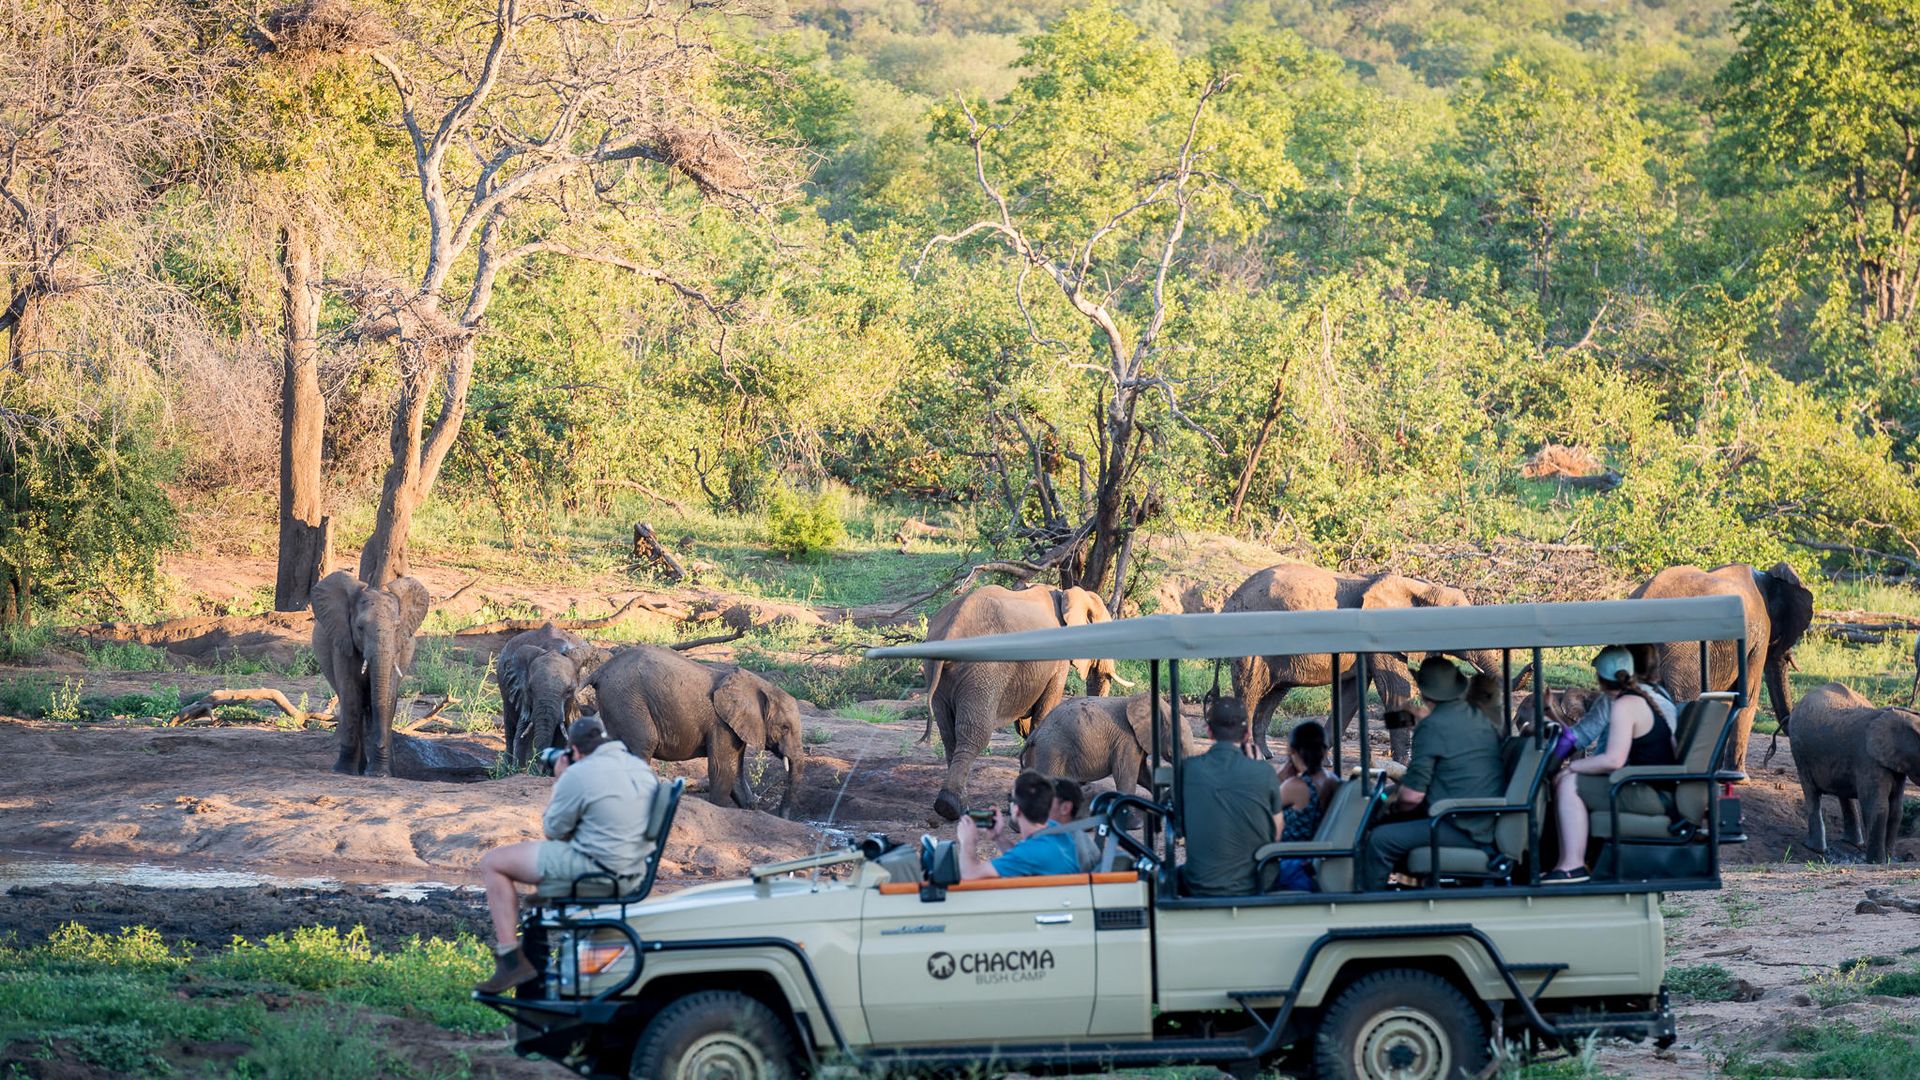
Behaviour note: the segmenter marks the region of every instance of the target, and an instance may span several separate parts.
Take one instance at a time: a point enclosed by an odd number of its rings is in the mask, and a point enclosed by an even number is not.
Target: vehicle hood
[[[758,883],[744,879],[698,885],[627,908],[627,919],[643,937],[703,936],[707,934],[781,936],[781,927],[811,921],[860,918],[864,889],[839,881],[810,882],[802,876]],[[598,910],[596,916],[618,917],[617,907]]]

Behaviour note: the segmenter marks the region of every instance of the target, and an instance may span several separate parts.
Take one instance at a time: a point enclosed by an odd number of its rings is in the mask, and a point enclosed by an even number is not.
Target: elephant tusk
[[[364,658],[360,672],[360,673],[363,678],[367,676],[369,672],[370,662],[370,658]]]
[[[1109,677],[1114,684],[1126,689],[1133,689],[1137,684],[1116,674]]]

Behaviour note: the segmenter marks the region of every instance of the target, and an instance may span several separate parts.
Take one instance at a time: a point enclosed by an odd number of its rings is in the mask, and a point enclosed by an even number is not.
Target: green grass
[[[493,659],[490,655],[482,665],[475,665],[455,653],[457,646],[442,638],[428,638],[418,646],[411,672],[402,684],[402,694],[451,695],[456,702],[440,714],[465,731],[478,732],[495,730],[502,708]]]
[[[43,677],[25,676],[0,681],[0,713],[31,718],[43,717],[51,706],[55,684]]]
[[[1782,1048],[1796,1057],[1760,1058],[1747,1051],[1733,1053],[1721,1066],[1722,1074],[1729,1077],[1846,1077],[1855,1080],[1906,1080],[1920,1074],[1920,1044],[1913,1021],[1897,1023],[1867,1032],[1849,1023],[1837,1022],[1816,1027],[1804,1027],[1789,1033]]]
[[[473,939],[412,941],[396,950],[376,951],[359,928],[343,934],[331,928],[304,928],[253,943],[238,940],[217,951],[168,946],[154,931],[138,928],[103,935],[70,923],[38,947],[0,949],[0,1043],[61,1044],[90,1064],[136,1075],[165,1075],[176,1071],[168,1058],[181,1042],[241,1043],[252,1047],[231,1074],[237,1079],[421,1076],[408,1062],[390,1058],[338,1011],[342,1004],[430,1021],[450,1030],[481,1033],[500,1029],[500,1017],[469,1000],[469,986],[489,970],[486,949]]]
[[[51,622],[41,621],[29,626],[16,624],[0,626],[0,662],[23,662],[35,660],[50,647],[55,637],[55,631]]]
[[[857,702],[841,706],[837,713],[842,717],[872,724],[890,723],[903,716],[896,710]]]
[[[88,668],[121,671],[163,671],[171,669],[173,665],[164,650],[136,642],[109,641],[96,643],[89,641],[82,644]]]
[[[1731,1001],[1735,991],[1735,978],[1723,967],[1716,964],[1702,964],[1684,967],[1670,968],[1667,973],[1667,984],[1672,993],[1683,999],[1704,1002]]]

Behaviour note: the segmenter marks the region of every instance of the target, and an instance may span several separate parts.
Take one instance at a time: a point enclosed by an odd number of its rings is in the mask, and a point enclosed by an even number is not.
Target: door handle
[[[1058,913],[1056,914],[1044,914],[1036,915],[1034,920],[1037,925],[1055,925],[1070,924],[1073,920],[1073,915],[1069,913]]]

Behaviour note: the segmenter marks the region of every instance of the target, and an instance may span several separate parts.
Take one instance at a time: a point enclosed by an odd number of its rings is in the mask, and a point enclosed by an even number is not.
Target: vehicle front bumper
[[[514,1051],[521,1056],[547,1059],[587,1076],[595,1075],[599,1060],[597,1045],[603,1033],[611,1029],[622,1010],[634,1007],[632,999],[594,1001],[474,993],[474,1000],[503,1014],[515,1025]],[[534,982],[524,989],[537,993],[540,985]]]

